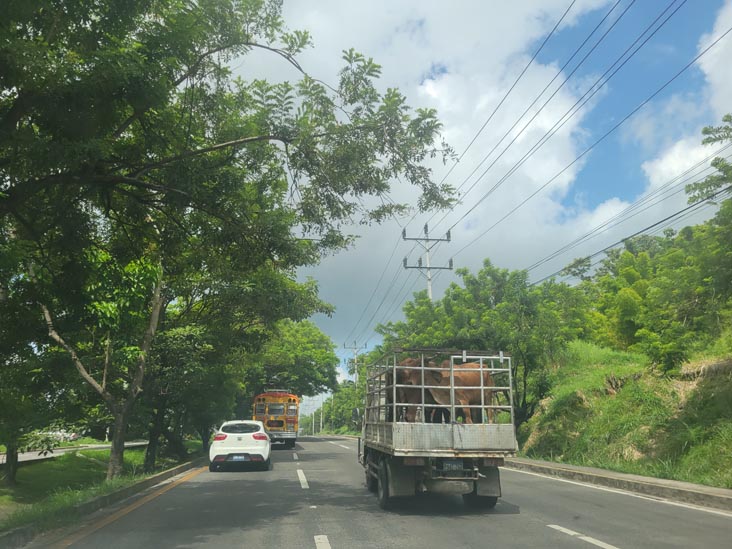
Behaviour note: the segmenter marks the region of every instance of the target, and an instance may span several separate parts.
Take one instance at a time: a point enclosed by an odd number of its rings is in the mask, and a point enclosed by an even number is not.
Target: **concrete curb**
[[[505,460],[506,467],[519,470],[533,472],[555,477],[599,485],[658,498],[728,511],[732,511],[732,490],[701,485],[691,483],[626,474],[588,467],[577,466],[519,458],[511,458]]]
[[[188,470],[208,463],[208,458],[204,456],[195,459],[167,470],[161,472],[139,482],[116,491],[79,504],[73,507],[73,514],[77,516],[87,515],[102,508],[121,501],[160,483],[161,482]],[[0,533],[0,548],[11,549],[21,547],[29,542],[43,531],[32,524],[16,528],[4,533]]]

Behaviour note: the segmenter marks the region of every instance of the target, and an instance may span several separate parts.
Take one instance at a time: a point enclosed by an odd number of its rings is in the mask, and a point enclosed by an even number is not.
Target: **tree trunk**
[[[163,431],[163,424],[165,412],[165,405],[161,404],[157,409],[154,415],[150,426],[148,438],[148,445],[146,451],[144,465],[144,472],[149,473],[155,469],[156,460],[160,437]]]
[[[124,448],[127,429],[127,423],[130,406],[124,406],[122,410],[114,412],[114,431],[111,442],[112,443],[109,462],[107,472],[106,479],[110,480],[119,476],[123,473],[124,457]]]
[[[166,439],[169,453],[173,455],[182,461],[186,459],[188,455],[188,452],[182,439],[179,435],[168,428],[163,430],[163,434]]]
[[[208,455],[210,440],[210,425],[203,425],[198,427],[198,431],[201,438],[202,444],[202,450],[205,455]]]
[[[16,486],[16,476],[18,468],[18,449],[16,443],[7,443],[5,470],[5,484],[9,486]]]

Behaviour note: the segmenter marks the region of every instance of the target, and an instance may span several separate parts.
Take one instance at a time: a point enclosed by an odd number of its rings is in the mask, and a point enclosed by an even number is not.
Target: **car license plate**
[[[249,461],[250,459],[251,458],[247,455],[236,455],[232,456],[232,458],[233,461]]]
[[[463,462],[459,458],[455,460],[443,460],[443,471],[463,471]]]

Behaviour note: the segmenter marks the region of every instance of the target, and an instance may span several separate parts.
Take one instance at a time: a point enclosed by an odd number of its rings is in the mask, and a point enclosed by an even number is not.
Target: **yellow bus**
[[[253,404],[253,419],[262,422],[269,433],[273,442],[284,442],[286,448],[294,448],[298,432],[299,406],[300,400],[298,396],[283,390],[271,389],[255,396]]]

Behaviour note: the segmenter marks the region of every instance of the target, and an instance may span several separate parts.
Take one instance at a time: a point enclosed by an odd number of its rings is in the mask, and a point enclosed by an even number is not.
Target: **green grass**
[[[56,459],[21,465],[16,476],[17,485],[11,488],[0,484],[0,532],[31,523],[44,529],[59,525],[75,517],[75,505],[134,483],[147,476],[142,473],[145,448],[125,449],[124,460],[124,476],[112,481],[105,481],[109,449],[81,450],[60,455]],[[169,458],[159,458],[156,467],[158,471],[174,466],[178,462]]]
[[[697,382],[685,382],[656,375],[643,355],[609,351],[584,343],[576,342],[570,345],[566,355],[554,374],[552,396],[542,403],[541,409],[520,431],[522,453],[528,457],[603,468],[624,472],[687,481],[732,489],[732,376],[717,376]],[[683,389],[687,394],[684,400],[678,392]]]

